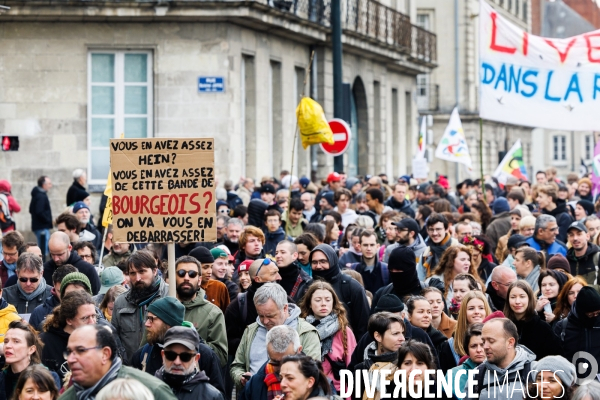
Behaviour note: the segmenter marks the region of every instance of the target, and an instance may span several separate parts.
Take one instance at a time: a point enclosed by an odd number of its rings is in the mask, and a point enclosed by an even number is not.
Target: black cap
[[[394,294],[387,294],[382,296],[378,302],[375,308],[375,312],[380,312],[385,311],[394,313],[396,312],[400,312],[404,310],[405,306],[401,299]]]
[[[264,184],[266,185],[262,185],[260,189],[260,193],[268,193],[275,194],[276,192],[275,188],[273,185],[269,184]]]
[[[583,200],[579,200],[576,204],[581,206],[585,211],[588,216],[594,214],[595,210],[594,203],[590,201],[581,199]]]
[[[583,232],[587,233],[588,231],[584,224],[583,223],[579,221],[574,221],[569,227],[567,231],[568,232],[572,229],[576,229]]]
[[[519,234],[515,234],[515,235],[510,236],[507,242],[507,248],[509,249],[513,249],[511,248],[517,249],[523,246],[529,246],[529,245],[526,241],[527,238],[524,236]]]
[[[393,224],[399,229],[408,229],[408,231],[413,231],[411,232],[419,233],[421,229],[419,225],[414,219],[410,218],[405,218]]]
[[[214,258],[211,252],[207,248],[202,246],[198,246],[191,251],[189,252],[189,256],[193,257],[201,263],[214,263]]]
[[[429,188],[430,185],[428,183],[424,183],[417,186],[417,191],[422,193],[426,193]]]
[[[190,350],[196,351],[200,343],[199,336],[195,328],[192,328],[184,326],[176,326],[167,330],[165,334],[163,347],[165,348],[173,344],[180,344],[186,347]]]

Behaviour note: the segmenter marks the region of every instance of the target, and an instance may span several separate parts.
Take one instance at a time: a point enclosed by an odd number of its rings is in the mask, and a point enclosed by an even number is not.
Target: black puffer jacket
[[[81,259],[76,251],[71,251],[69,258],[65,263],[72,265],[78,269],[78,271],[86,275],[90,281],[93,295],[97,294],[101,286],[99,276],[94,266]],[[56,264],[52,259],[44,263],[44,267],[43,276],[49,286],[53,287],[52,275],[57,268]]]
[[[83,201],[87,197],[89,197],[89,194],[84,187],[75,180],[74,180],[72,185],[69,188],[66,195],[66,205],[69,206],[78,201]]]
[[[386,201],[385,201],[384,205],[388,206],[398,212],[401,212],[407,215],[411,218],[415,218],[415,213],[411,206],[411,202],[405,198],[402,203],[398,202],[393,196]]]
[[[265,213],[269,207],[269,204],[264,201],[260,199],[254,199],[249,202],[248,207],[248,224],[259,228],[265,231],[264,218]]]
[[[598,273],[596,270],[597,266],[594,262],[595,255],[600,251],[600,249],[594,244],[588,241],[586,253],[580,257],[575,256],[575,249],[571,247],[567,251],[567,255],[566,257],[569,263],[572,275],[579,275],[583,277],[589,285],[597,284],[598,278]]]
[[[196,400],[200,399],[205,400],[223,400],[224,398],[222,393],[218,390],[209,382],[210,380],[203,371],[199,371],[194,377],[179,388],[176,388],[170,384],[171,389],[178,400]],[[162,367],[154,376],[164,382],[163,375],[164,369]]]

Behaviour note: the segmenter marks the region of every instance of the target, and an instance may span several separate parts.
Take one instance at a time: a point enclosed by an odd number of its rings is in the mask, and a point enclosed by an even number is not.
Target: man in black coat
[[[38,185],[32,189],[31,194],[32,198],[29,209],[31,216],[31,220],[32,230],[36,237],[38,245],[42,251],[43,259],[48,253],[48,244],[50,236],[50,232],[49,230],[53,228],[52,211],[47,193],[52,186],[50,178],[46,176],[41,176],[38,180]]]
[[[408,190],[408,183],[396,183],[394,186],[392,196],[388,198],[384,205],[388,206],[396,211],[401,212],[407,215],[411,218],[415,218],[415,211],[411,208],[411,203],[406,197]]]
[[[56,232],[51,235],[49,243],[49,248],[51,259],[44,264],[43,276],[48,285],[53,285],[52,275],[57,268],[63,265],[68,264],[72,265],[78,269],[78,271],[86,275],[90,281],[92,289],[92,294],[96,295],[100,289],[100,280],[98,274],[93,266],[80,258],[77,252],[73,251],[69,240],[69,236],[62,232]]]
[[[313,271],[313,278],[324,280],[332,285],[339,299],[346,309],[349,324],[353,331],[355,337],[361,337],[367,331],[367,327],[369,315],[369,309],[368,302],[364,288],[355,280],[349,276],[341,273],[338,257],[334,249],[330,246],[326,244],[320,244],[311,251],[309,258]]]
[[[82,201],[86,198],[89,197],[89,193],[86,191],[85,186],[87,182],[87,177],[86,172],[82,169],[77,169],[73,171],[73,184],[69,188],[66,197],[66,205],[70,206],[78,201]]]
[[[285,290],[288,296],[292,298],[295,304],[300,304],[300,302],[313,280],[306,272],[301,269],[297,262],[298,255],[297,246],[292,241],[284,240],[279,243],[276,248],[275,256],[281,279],[279,283]]]

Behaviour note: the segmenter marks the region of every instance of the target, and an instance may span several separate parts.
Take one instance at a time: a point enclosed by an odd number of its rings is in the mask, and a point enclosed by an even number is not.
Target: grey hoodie
[[[255,374],[268,359],[268,356],[266,350],[266,338],[267,330],[258,317],[256,321],[259,326],[253,341],[252,342],[250,350],[250,373]],[[295,330],[297,329],[298,321],[301,311],[299,307],[292,303],[288,303],[288,310],[289,316],[283,324],[291,327]]]
[[[417,234],[416,238],[412,245],[408,246],[408,247],[413,249],[418,263],[421,256],[427,247],[421,235]],[[397,242],[387,247],[386,247],[384,255],[383,262],[388,263],[389,257],[391,253],[395,248],[399,247],[399,243]]]
[[[522,369],[527,361],[531,361],[531,370],[535,370],[536,362],[536,355],[526,347],[521,345],[517,345],[516,350],[516,356],[506,369],[502,369],[497,366],[486,361],[484,363],[486,367],[486,372],[484,376],[483,386],[479,396],[479,400],[508,400],[522,398],[526,389],[522,387],[519,378],[516,377],[505,385],[502,385],[506,375],[514,371],[518,371]],[[492,383],[495,379],[501,384],[496,386],[490,385],[490,391],[488,394],[488,377]],[[495,372],[497,378],[493,377]],[[477,397],[473,397],[475,400]]]

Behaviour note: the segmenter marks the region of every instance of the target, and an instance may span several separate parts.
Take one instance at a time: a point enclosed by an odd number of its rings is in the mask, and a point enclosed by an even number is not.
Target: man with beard
[[[418,263],[427,246],[419,232],[421,228],[415,220],[411,218],[406,218],[402,220],[391,224],[397,229],[396,243],[386,247],[383,261],[388,263],[391,252],[396,248],[400,246],[405,246],[410,248],[414,251],[417,262]]]
[[[197,330],[200,337],[204,339],[209,347],[214,350],[218,357],[222,367],[227,363],[227,340],[224,316],[220,309],[205,298],[205,291],[200,287],[201,281],[201,263],[195,258],[191,256],[182,256],[176,262],[176,274],[175,279],[176,285],[177,299],[182,302],[185,307],[185,320],[191,322]]]
[[[102,244],[102,236],[98,230],[91,222],[91,213],[89,207],[82,201],[77,201],[73,206],[73,213],[79,221],[81,229],[80,237],[84,237],[86,235],[85,231],[89,232],[95,236],[94,239],[86,239],[81,240],[91,241],[94,245],[96,249],[99,249]]]
[[[158,274],[158,269],[153,256],[149,251],[142,250],[131,255],[128,261],[126,273],[129,274],[131,290],[115,299],[113,316],[111,322],[116,329],[126,352],[125,362],[129,362],[134,352],[138,349],[142,339],[148,306],[155,301],[168,295],[168,286]]]
[[[135,368],[146,372],[153,376],[163,365],[163,361],[161,353],[165,342],[165,334],[172,327],[182,327],[184,320],[185,307],[176,299],[169,297],[157,300],[148,307],[147,318],[144,325],[146,329],[146,339],[147,343],[135,352],[131,360],[131,366]],[[199,343],[196,349],[200,355],[199,364],[200,369],[205,372],[210,379],[211,384],[216,387],[219,391],[224,393],[223,376],[222,378],[219,359],[212,349],[199,338]]]
[[[223,400],[223,394],[213,386],[213,382],[202,369],[199,365],[199,360],[201,356],[197,351],[200,340],[196,331],[192,328],[180,326],[176,326],[168,330],[164,337],[165,344],[161,353],[163,362],[163,365],[156,374],[157,378],[163,381],[168,385],[179,400]]]
[[[369,309],[368,302],[364,288],[355,280],[347,275],[343,274],[340,269],[337,254],[333,248],[326,244],[320,244],[314,248],[310,255],[310,260],[313,271],[313,278],[318,278],[323,279],[332,285],[336,293],[346,310],[349,324],[352,328],[355,337],[361,337],[366,331],[369,315]]]
[[[298,251],[297,246],[291,241],[286,240],[279,242],[276,248],[275,256],[281,279],[279,283],[296,304],[300,304],[300,301],[313,281],[309,275],[301,269],[297,262],[298,258]]]
[[[49,286],[53,284],[52,276],[55,270],[59,267],[66,264],[73,265],[80,272],[86,275],[91,284],[93,295],[97,294],[101,286],[98,274],[93,265],[81,259],[77,252],[73,251],[70,243],[69,236],[63,232],[56,232],[51,235],[49,243],[49,251],[51,259],[44,264],[43,276]]]
[[[598,285],[598,272],[597,272],[599,248],[589,240],[588,230],[582,222],[577,221],[572,223],[567,232],[568,238],[571,245],[567,252],[567,258],[569,262],[572,274],[581,276],[590,285]]]
[[[427,220],[426,225],[427,232],[429,236],[424,242],[429,247],[425,249],[417,267],[418,276],[419,280],[424,281],[435,268],[438,264],[444,251],[451,246],[458,245],[458,241],[450,236],[449,229],[449,224],[447,219],[441,213],[432,213]]]
[[[2,284],[2,288],[6,287],[8,279],[16,274],[17,262],[19,255],[19,249],[24,245],[24,238],[20,232],[16,231],[12,231],[5,234],[2,240],[3,259],[0,263],[0,277]]]

